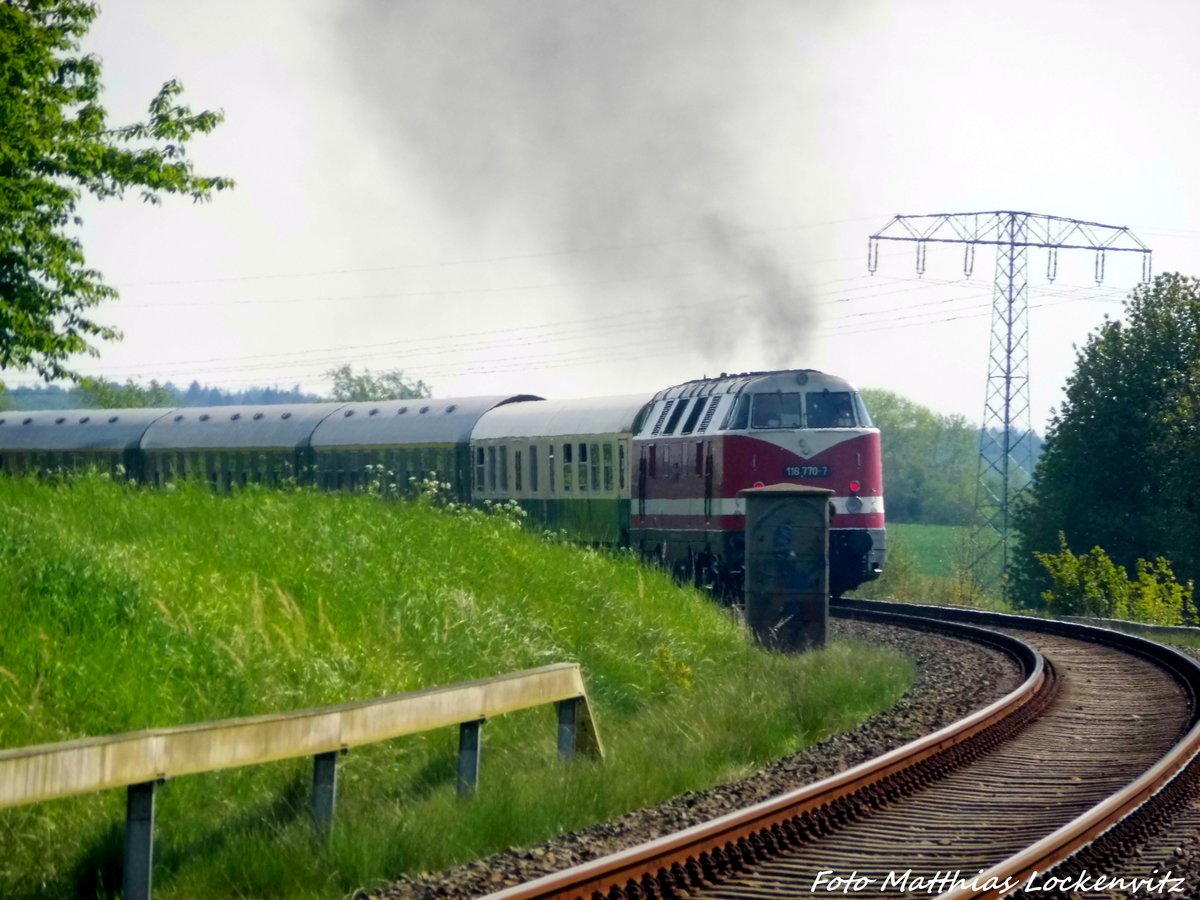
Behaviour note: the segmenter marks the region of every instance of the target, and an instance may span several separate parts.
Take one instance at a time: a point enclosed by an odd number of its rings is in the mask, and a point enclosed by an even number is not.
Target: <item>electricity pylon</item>
[[[996,574],[1004,590],[1010,551],[1010,515],[1017,496],[1031,484],[1033,467],[1030,416],[1027,250],[1031,247],[1047,249],[1047,279],[1055,281],[1059,249],[1094,251],[1096,284],[1103,283],[1107,252],[1142,253],[1142,282],[1151,280],[1151,250],[1127,228],[1028,212],[994,211],[974,213],[896,216],[869,238],[868,269],[872,275],[877,270],[879,241],[908,241],[916,244],[916,273],[923,276],[928,244],[964,244],[964,276],[971,277],[977,245],[997,247],[988,376],[981,433],[975,506],[977,522],[973,571],[976,578],[988,584]]]

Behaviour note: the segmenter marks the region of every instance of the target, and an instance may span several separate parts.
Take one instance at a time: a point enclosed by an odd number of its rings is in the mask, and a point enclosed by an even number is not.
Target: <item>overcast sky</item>
[[[432,384],[439,396],[518,391],[557,397],[646,392],[699,375],[786,366],[817,368],[979,420],[987,370],[993,255],[981,248],[971,280],[963,280],[960,248],[932,247],[924,279],[916,279],[911,246],[884,245],[877,276],[866,275],[866,238],[897,213],[1027,210],[1130,226],[1154,251],[1155,269],[1200,274],[1200,166],[1196,165],[1200,4],[1089,2],[610,2],[553,0],[382,2],[107,0],[86,46],[102,57],[113,123],[135,119],[164,80],[179,77],[192,108],[224,108],[226,123],[189,148],[199,173],[232,175],[238,187],[207,206],[105,202],[84,205],[86,252],[123,295],[96,313],[126,335],[80,368],[110,377],[327,389],[321,373],[342,362],[405,371]],[[1138,261],[1109,257],[1105,285],[1095,287],[1091,254],[1063,252],[1055,285],[1047,284],[1044,251],[1030,251],[1033,426],[1041,431],[1072,367],[1074,349],[1139,279]]]

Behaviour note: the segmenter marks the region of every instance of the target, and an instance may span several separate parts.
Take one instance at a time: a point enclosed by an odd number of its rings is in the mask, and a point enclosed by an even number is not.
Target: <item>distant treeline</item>
[[[881,431],[886,513],[889,521],[902,523],[968,525],[975,522],[975,505],[979,471],[979,457],[982,429],[970,423],[964,416],[940,414],[893,393],[879,390],[864,390],[863,394],[875,424]],[[1030,442],[1035,466],[1042,449],[1042,438],[1031,433]]]
[[[203,385],[194,380],[185,390],[170,382],[161,383],[154,379],[145,384],[128,379],[124,384],[101,377],[88,377],[70,388],[54,385],[7,388],[0,380],[0,410],[12,408],[25,410],[86,408],[185,407],[303,403],[331,400],[340,402],[423,398],[432,396],[432,387],[422,380],[407,377],[401,369],[374,371],[369,367],[357,372],[350,363],[325,372],[325,378],[331,382],[330,395],[324,396],[305,392],[297,385],[289,389],[274,387],[256,387],[233,391]]]
[[[6,399],[12,408],[23,410],[93,408],[101,406],[144,405],[156,405],[185,407],[240,405],[261,405],[318,401],[325,398],[299,390],[299,385],[288,389],[273,387],[258,387],[233,391],[202,385],[195,380],[185,389],[168,382],[164,384],[153,382],[148,386],[136,388],[140,395],[137,400],[142,401],[146,392],[153,394],[154,403],[130,402],[121,395],[130,389],[117,383],[101,381],[85,385],[77,385],[65,388],[56,385],[8,388]]]

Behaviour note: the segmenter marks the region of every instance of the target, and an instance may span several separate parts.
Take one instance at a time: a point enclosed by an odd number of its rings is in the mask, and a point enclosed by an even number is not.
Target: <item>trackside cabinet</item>
[[[831,490],[792,484],[780,484],[738,491],[745,504],[745,575],[744,590],[747,621],[759,642],[766,647],[786,652],[825,646],[829,603],[829,513]]]

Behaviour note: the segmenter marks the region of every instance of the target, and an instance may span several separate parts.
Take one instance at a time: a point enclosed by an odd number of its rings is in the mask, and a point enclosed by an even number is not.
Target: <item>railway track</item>
[[[667,897],[758,898],[817,896],[999,896],[1030,884],[1048,897],[1048,877],[1077,878],[1120,877],[1119,863],[1132,843],[1167,819],[1186,795],[1192,774],[1184,772],[1200,745],[1200,666],[1187,657],[1139,638],[1078,626],[989,613],[850,601],[839,606],[839,615],[954,632],[1004,649],[1018,659],[1027,677],[1011,694],[955,724],[845,772],[696,827],[494,894],[494,899]]]

